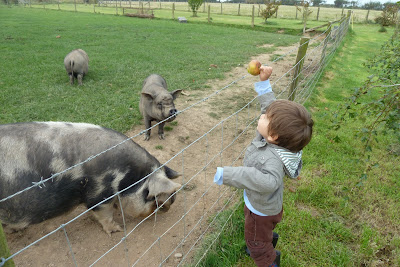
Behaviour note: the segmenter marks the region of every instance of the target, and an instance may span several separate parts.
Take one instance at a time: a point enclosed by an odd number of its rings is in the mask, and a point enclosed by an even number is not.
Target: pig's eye
[[[157,106],[159,109],[162,109],[162,103],[158,103]]]

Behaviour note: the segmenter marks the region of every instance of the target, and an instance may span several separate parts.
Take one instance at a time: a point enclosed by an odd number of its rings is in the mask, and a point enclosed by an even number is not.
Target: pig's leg
[[[151,131],[149,128],[151,127],[151,120],[148,116],[144,116],[145,128],[145,129],[149,129],[149,130],[146,131],[144,139],[146,141],[148,141],[150,138]]]
[[[161,139],[161,140],[165,138],[164,133],[164,128],[163,130],[165,123],[165,122],[161,123],[160,123],[158,127],[158,131],[159,139]]]
[[[114,203],[112,200],[110,203],[102,204],[97,207],[97,208],[93,210],[93,214],[94,216],[99,222],[102,226],[105,232],[111,237],[111,233],[115,232],[122,231],[122,229],[113,219],[113,209]]]
[[[80,85],[82,85],[83,74],[79,74],[77,76],[79,86]]]
[[[74,76],[71,72],[71,74],[69,74],[70,82],[71,85],[75,84],[74,83]]]

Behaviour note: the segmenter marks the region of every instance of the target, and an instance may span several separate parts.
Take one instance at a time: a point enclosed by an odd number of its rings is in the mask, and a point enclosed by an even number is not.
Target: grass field
[[[315,123],[313,140],[303,153],[304,168],[299,181],[286,180],[286,187],[284,195],[284,218],[275,230],[281,235],[277,248],[282,252],[281,266],[316,266],[400,266],[400,196],[400,168],[399,163],[400,145],[393,135],[378,136],[379,144],[375,143],[370,160],[371,165],[378,163],[367,174],[367,178],[361,176],[366,169],[360,160],[364,152],[360,141],[355,135],[355,131],[361,127],[364,123],[351,120],[341,127],[340,133],[332,130],[331,123],[332,116],[345,97],[349,97],[356,87],[360,87],[366,78],[370,74],[362,64],[378,52],[378,48],[388,39],[391,33],[379,33],[377,26],[356,25],[353,32],[346,37],[344,44],[339,50],[317,86],[316,94],[305,104],[312,112]],[[245,244],[243,238],[244,221],[242,204],[228,222],[225,233],[217,239],[200,266],[255,266],[251,258],[246,256],[243,250]],[[226,212],[215,229],[221,228],[227,222],[230,212]],[[341,138],[340,142],[332,141],[337,134]],[[372,98],[380,94],[377,89]]]
[[[175,5],[174,17],[183,16],[191,20],[199,20],[196,18],[192,17],[192,13],[189,8],[187,2],[173,2],[137,1],[103,1],[102,4],[82,4],[82,1],[77,1],[76,10],[80,12],[96,12],[100,13],[122,15],[123,13],[122,7],[130,7],[137,8],[141,7],[154,10],[155,16],[159,18],[173,19],[172,9]],[[226,17],[231,16],[230,20],[236,21],[234,24],[244,23],[250,26],[253,8],[254,6],[254,14],[256,22],[264,22],[260,15],[260,11],[265,8],[265,5],[244,4],[226,3],[206,3],[199,8],[198,13],[200,17],[207,18],[208,7],[210,7],[211,18],[215,19],[222,15]],[[311,12],[309,20],[314,21],[319,23],[338,20],[344,15],[346,15],[349,9],[320,7],[319,12],[317,7],[310,7]],[[26,7],[57,9],[75,11],[75,3],[70,1],[57,1],[51,0],[38,2],[26,0]],[[352,9],[354,23],[363,23],[372,21],[383,12],[374,10]],[[276,15],[272,19],[292,19],[297,21],[301,20],[302,16],[295,6],[289,6],[281,5]],[[232,23],[227,21],[225,23]],[[217,21],[221,21],[219,18]]]
[[[138,105],[143,80],[152,73],[158,73],[166,78],[170,89],[199,90],[207,79],[223,78],[223,73],[238,65],[247,62],[251,56],[266,50],[256,46],[267,42],[277,46],[288,45],[298,41],[298,37],[284,34],[278,35],[265,32],[242,30],[229,27],[219,27],[197,24],[184,24],[171,21],[145,20],[111,15],[67,12],[63,11],[21,8],[7,8],[3,6],[0,10],[0,35],[2,39],[0,61],[0,101],[1,105],[0,122],[5,123],[24,121],[40,121],[53,120],[96,123],[122,132],[141,122]],[[77,48],[83,48],[90,57],[89,72],[82,87],[71,86],[63,64],[64,55]],[[209,68],[210,64],[216,64],[218,68]]]

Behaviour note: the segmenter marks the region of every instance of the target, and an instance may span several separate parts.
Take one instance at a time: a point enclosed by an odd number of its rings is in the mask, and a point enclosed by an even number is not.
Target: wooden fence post
[[[332,22],[329,22],[327,27],[326,34],[324,41],[322,53],[321,54],[320,65],[322,65],[324,64],[324,60],[326,55],[326,49],[329,41],[330,35],[332,28]]]
[[[275,18],[277,18],[278,14],[278,8],[275,13]]]
[[[310,38],[304,37],[303,36],[300,40],[300,44],[296,60],[296,64],[294,70],[294,74],[292,83],[290,89],[288,99],[292,101],[293,101],[295,97],[295,93],[298,82],[299,76],[300,73],[304,62],[304,58],[306,54]]]
[[[10,252],[8,247],[7,244],[6,238],[4,233],[3,230],[1,222],[0,223],[0,263],[1,261],[2,256],[4,259],[9,257],[10,256]],[[15,266],[13,260],[11,259],[4,263],[3,267],[13,267]]]
[[[175,6],[175,2],[173,2],[172,9],[172,18],[175,19],[174,14]]]
[[[341,16],[345,15],[344,14],[344,8],[343,6]]]
[[[205,10],[206,2],[203,2],[203,13],[205,13]]]
[[[238,16],[240,16],[240,2],[238,5]]]
[[[317,19],[316,19],[318,22],[319,18],[320,8],[318,5],[317,15]]]
[[[221,14],[223,14],[222,1],[221,3]]]
[[[260,11],[261,7],[259,3],[258,14],[258,18],[260,15]]]
[[[400,9],[397,14],[397,17],[396,26],[394,34],[394,38],[396,38],[399,34],[400,28],[399,30],[400,26]]]
[[[253,4],[252,11],[252,20],[251,24],[254,29],[254,15],[255,11],[254,13],[255,9],[255,7]]]
[[[366,17],[366,23],[368,23],[368,19],[370,11],[369,9],[368,9]]]
[[[208,23],[212,22],[211,21],[210,14],[210,5],[208,5]]]
[[[298,17],[298,10],[296,6],[296,16],[295,18],[297,21]]]

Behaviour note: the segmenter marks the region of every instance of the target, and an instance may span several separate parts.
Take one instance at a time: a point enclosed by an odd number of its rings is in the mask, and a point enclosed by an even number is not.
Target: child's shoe
[[[273,238],[272,243],[274,248],[275,248],[279,238],[279,234],[278,234],[275,232],[273,232]],[[249,256],[250,256],[250,252],[248,248],[247,247],[246,245],[245,250],[246,254]]]
[[[276,258],[274,262],[268,267],[280,267],[280,255],[281,255],[280,251],[276,250]]]
[[[250,252],[247,246],[245,246],[245,253],[249,256],[250,256]]]
[[[273,232],[273,238],[272,242],[274,249],[276,246],[279,238],[279,234],[275,232]]]

